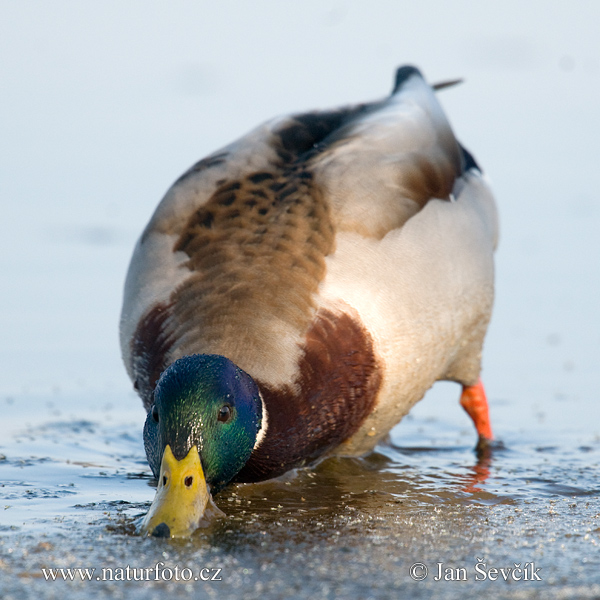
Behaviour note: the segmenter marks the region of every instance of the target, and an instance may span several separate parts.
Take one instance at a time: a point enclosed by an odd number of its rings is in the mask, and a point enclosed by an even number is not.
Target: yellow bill
[[[210,494],[208,490],[197,447],[193,445],[186,457],[179,461],[175,458],[169,445],[166,445],[161,464],[157,493],[148,513],[144,518],[141,527],[142,534],[160,537],[187,537],[198,527],[210,500]]]

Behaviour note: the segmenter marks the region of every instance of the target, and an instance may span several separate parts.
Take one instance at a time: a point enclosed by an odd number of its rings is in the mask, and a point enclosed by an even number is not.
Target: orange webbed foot
[[[460,403],[472,420],[479,435],[478,449],[482,449],[487,446],[490,441],[493,440],[493,436],[490,421],[488,404],[486,395],[482,381],[480,379],[474,386],[463,386],[462,394],[460,399]]]

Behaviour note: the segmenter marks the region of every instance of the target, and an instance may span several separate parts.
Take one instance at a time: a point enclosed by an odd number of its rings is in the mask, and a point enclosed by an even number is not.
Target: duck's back
[[[196,164],[173,185],[157,209],[137,245],[127,279],[121,325],[122,351],[128,371],[148,408],[157,376],[174,360],[190,353],[222,354],[235,362],[258,382],[269,411],[271,429],[284,428],[298,410],[305,429],[317,430],[305,444],[304,455],[314,455],[337,446],[341,452],[362,452],[373,446],[409,409],[437,379],[450,378],[471,385],[479,374],[481,346],[490,314],[493,295],[493,251],[497,237],[494,201],[472,157],[459,146],[432,91],[414,68],[399,69],[394,93],[384,101],[274,120]]]

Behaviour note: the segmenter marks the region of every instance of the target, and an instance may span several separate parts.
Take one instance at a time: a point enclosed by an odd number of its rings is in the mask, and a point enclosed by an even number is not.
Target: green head
[[[262,420],[262,405],[257,385],[250,376],[225,357],[218,355],[191,355],[178,360],[165,370],[158,381],[154,394],[154,404],[148,413],[144,429],[144,441],[147,458],[154,475],[158,478],[165,449],[168,445],[177,461],[184,459],[195,445],[200,456],[205,478],[213,493],[225,486],[244,466],[253,450]]]

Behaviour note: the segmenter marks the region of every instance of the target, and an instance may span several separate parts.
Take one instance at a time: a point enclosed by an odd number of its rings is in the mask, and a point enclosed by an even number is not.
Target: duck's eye
[[[159,420],[159,418],[158,410],[155,404],[152,407],[151,411],[151,415],[153,419],[157,424]]]
[[[229,405],[225,405],[220,408],[217,416],[218,420],[219,421],[225,423],[229,421],[231,417],[231,408]]]

